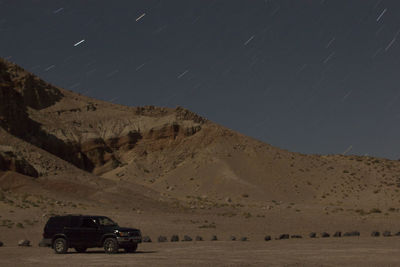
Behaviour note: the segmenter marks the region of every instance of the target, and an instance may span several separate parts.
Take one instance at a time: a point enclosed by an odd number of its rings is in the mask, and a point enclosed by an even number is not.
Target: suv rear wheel
[[[75,249],[78,253],[82,253],[86,252],[87,248],[85,247],[75,247]]]
[[[119,246],[117,240],[114,238],[106,238],[104,241],[103,246],[106,253],[117,253],[119,248]]]
[[[136,243],[128,247],[125,247],[124,249],[126,253],[133,253],[137,250],[138,244]]]
[[[53,243],[53,248],[55,252],[55,253],[59,254],[63,254],[67,252],[68,249],[67,242],[64,238],[57,238]]]

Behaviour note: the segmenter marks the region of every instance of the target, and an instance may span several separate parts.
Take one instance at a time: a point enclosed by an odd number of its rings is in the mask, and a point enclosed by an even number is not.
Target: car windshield
[[[98,219],[97,217],[98,224],[102,226],[117,226],[117,223],[116,223],[109,218],[107,217],[99,217]]]

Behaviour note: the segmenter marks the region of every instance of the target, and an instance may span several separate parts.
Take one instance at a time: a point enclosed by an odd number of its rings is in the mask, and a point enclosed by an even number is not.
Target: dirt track
[[[128,266],[255,266],[398,266],[400,262],[400,239],[396,237],[382,238],[357,238],[285,240],[279,241],[262,242],[218,241],[166,243],[149,243],[140,245],[137,253],[133,254],[120,253],[116,255],[107,255],[100,249],[93,249],[84,254],[76,254],[72,248],[66,255],[56,255],[51,249],[35,247],[24,248],[20,247],[0,247],[0,266]]]

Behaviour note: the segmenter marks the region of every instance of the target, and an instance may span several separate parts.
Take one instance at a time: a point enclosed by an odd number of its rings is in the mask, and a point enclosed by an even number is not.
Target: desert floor
[[[0,266],[400,266],[400,239],[396,237],[344,237],[342,238],[312,239],[292,240],[273,240],[268,242],[256,241],[241,242],[237,241],[217,241],[162,243],[146,243],[139,246],[137,253],[131,254],[121,253],[113,255],[105,254],[102,249],[92,249],[83,254],[78,254],[71,248],[67,254],[57,256],[51,248],[7,246],[0,248]]]

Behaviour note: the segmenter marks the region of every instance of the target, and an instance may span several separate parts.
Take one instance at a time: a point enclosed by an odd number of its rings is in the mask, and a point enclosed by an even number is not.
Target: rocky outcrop
[[[5,171],[12,171],[20,173],[29,176],[34,177],[38,177],[39,175],[35,168],[29,164],[26,160],[17,156],[11,151],[1,151],[0,149],[0,170]]]

